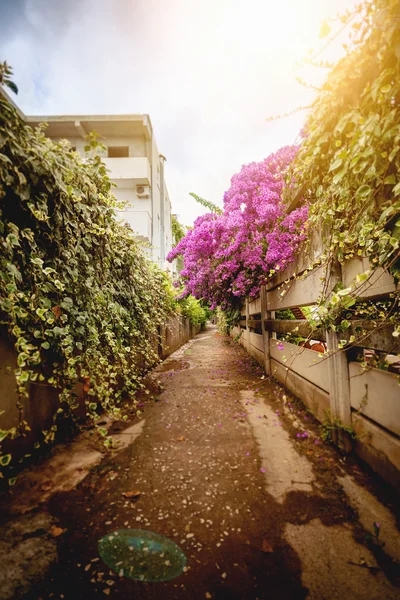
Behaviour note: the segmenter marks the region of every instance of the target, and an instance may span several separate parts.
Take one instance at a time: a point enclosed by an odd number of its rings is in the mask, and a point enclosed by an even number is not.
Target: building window
[[[129,147],[127,146],[112,146],[108,147],[108,157],[112,158],[116,158],[129,157]]]

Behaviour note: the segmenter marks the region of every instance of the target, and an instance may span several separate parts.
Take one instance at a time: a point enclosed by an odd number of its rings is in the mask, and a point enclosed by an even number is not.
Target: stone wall
[[[22,401],[21,412],[18,407],[18,396],[16,390],[16,382],[13,372],[17,365],[14,345],[8,335],[5,327],[0,327],[0,429],[7,430],[14,427],[18,428],[21,417],[26,421],[30,429],[25,435],[12,440],[6,439],[3,443],[2,453],[12,452],[14,458],[19,458],[30,451],[36,441],[41,439],[41,432],[52,425],[53,417],[59,406],[59,390],[47,384],[30,383],[28,397]],[[160,329],[159,338],[154,340],[154,348],[159,355],[160,359],[164,359],[197,334],[201,328],[190,324],[189,320],[179,316],[172,316]],[[76,382],[75,391],[79,407],[77,410],[80,417],[85,417],[85,406],[82,382]]]

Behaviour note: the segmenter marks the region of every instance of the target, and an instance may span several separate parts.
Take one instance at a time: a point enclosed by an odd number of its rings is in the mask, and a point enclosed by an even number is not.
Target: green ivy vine
[[[377,328],[385,320],[394,325],[393,336],[398,337],[400,333],[399,298],[398,290],[377,310],[375,302],[361,302],[358,297],[360,286],[367,283],[378,267],[382,267],[398,281],[400,277],[400,10],[397,0],[368,0],[357,5],[353,11],[339,19],[340,26],[350,27],[349,42],[345,47],[346,54],[332,69],[311,108],[302,134],[303,139],[287,181],[287,201],[293,203],[293,199],[309,204],[309,232],[322,231],[325,253],[311,269],[338,261],[343,264],[355,257],[369,258],[370,269],[361,275],[347,288],[339,283],[332,294],[322,295],[313,324],[342,331],[350,326],[349,317],[377,319]],[[355,344],[357,335],[352,337],[349,342]],[[365,335],[366,331],[360,328],[360,336]],[[326,27],[325,35],[330,32],[330,27]]]
[[[12,104],[0,95],[0,325],[15,345],[17,364],[15,375],[19,401],[20,420],[16,428],[0,430],[0,443],[29,432],[29,425],[24,415],[24,404],[31,384],[48,385],[59,390],[59,410],[51,427],[43,432],[42,441],[48,444],[54,440],[59,415],[73,415],[77,406],[76,383],[84,383],[86,411],[95,424],[102,409],[115,416],[119,416],[121,399],[131,399],[134,405],[134,392],[142,386],[141,377],[158,360],[157,343],[158,327],[171,312],[177,312],[176,303],[171,301],[170,285],[162,272],[144,256],[131,231],[117,223],[112,185],[105,167],[96,153],[99,145],[94,135],[89,139],[87,159],[82,159],[67,141],[54,142],[46,137],[42,128],[31,129],[21,118]],[[11,453],[0,454],[0,466],[7,467],[12,460]],[[106,444],[110,442],[105,429],[98,428]],[[2,68],[3,80],[11,75]]]

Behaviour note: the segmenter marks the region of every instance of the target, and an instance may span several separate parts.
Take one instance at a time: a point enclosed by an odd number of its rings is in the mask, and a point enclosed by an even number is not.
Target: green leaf
[[[54,282],[55,287],[61,291],[63,291],[65,289],[65,285],[58,279],[55,279]]]
[[[369,185],[365,184],[359,187],[356,192],[356,195],[363,197],[365,197],[367,196],[371,193],[372,189]]]
[[[73,307],[73,302],[72,298],[68,297],[65,297],[60,304],[61,308],[68,311]]]
[[[0,430],[0,442],[4,440],[9,434],[9,430]]]
[[[337,169],[342,165],[343,161],[341,158],[337,158],[330,166],[329,171],[333,171]]]
[[[39,317],[41,320],[45,320],[45,316],[47,312],[48,312],[46,308],[37,308],[35,312]]]
[[[390,174],[392,175],[387,176],[384,181],[384,184],[391,184],[395,185],[396,183],[396,178],[394,174]]]
[[[352,288],[350,287],[338,291],[337,294],[339,296],[346,296],[350,294],[352,290]]]
[[[210,211],[215,213],[219,215],[221,215],[223,211],[216,205],[210,201],[207,200],[200,197],[194,193],[189,191],[189,195],[193,197],[196,201],[197,202],[202,205],[209,209]]]
[[[16,94],[18,94],[18,88],[16,84],[13,81],[7,80],[4,82],[6,86],[10,89]]]
[[[379,220],[380,223],[384,223],[387,219],[387,218],[393,214],[394,210],[395,210],[393,206],[388,206],[381,214]]]
[[[11,234],[7,235],[6,240],[7,243],[13,246],[20,246],[18,238],[15,234],[9,233]]]
[[[324,20],[321,25],[319,36],[321,38],[328,36],[331,31],[331,27],[330,26],[327,22],[328,21]]]
[[[365,170],[366,167],[368,163],[365,161],[360,161],[362,162],[358,162],[353,169],[353,172],[354,174],[358,174],[364,170]]]
[[[22,353],[19,353],[17,359],[17,363],[19,367],[24,367],[26,364],[26,359],[29,358],[29,355],[24,352],[20,352]]]
[[[27,182],[27,180],[24,174],[18,170],[17,173],[19,180],[20,185],[25,185]]]
[[[342,305],[343,309],[347,309],[355,305],[356,303],[356,299],[351,296],[345,296],[342,300]]]
[[[392,189],[392,194],[393,192],[394,196],[396,196],[400,194],[400,182]]]
[[[5,454],[7,455],[2,455],[0,458],[0,465],[3,466],[3,467],[8,465],[11,461],[12,455],[10,454]]]
[[[337,173],[333,178],[333,184],[336,185],[340,182],[347,173],[347,167]]]
[[[16,266],[11,263],[7,263],[6,267],[9,272],[19,281],[22,281],[22,277],[20,272],[19,271],[16,267]]]
[[[34,264],[41,267],[44,263],[45,262],[41,259],[37,257],[36,258],[32,258],[31,261]]]
[[[361,274],[358,274],[356,277],[356,281],[357,283],[361,283],[367,280],[369,276],[370,272],[368,271]]]

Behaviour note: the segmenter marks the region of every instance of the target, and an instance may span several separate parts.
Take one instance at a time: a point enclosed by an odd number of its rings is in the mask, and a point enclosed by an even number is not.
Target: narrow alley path
[[[344,460],[336,450],[321,443],[317,423],[276,383],[263,376],[262,371],[233,340],[220,336],[212,326],[160,366],[155,373],[165,389],[155,399],[151,393],[143,408],[134,444],[104,459],[72,492],[55,494],[47,507],[65,533],[57,537],[58,561],[27,599],[83,599],[111,597],[146,600],[197,599],[277,600],[309,598],[319,600],[341,598],[371,600],[400,598],[398,562],[400,555],[400,544],[394,518],[388,508],[397,501],[389,490],[380,485],[351,459]],[[99,558],[98,543],[103,536],[124,528],[149,530],[172,539],[186,554],[187,564],[183,573],[171,581],[159,583],[138,582],[110,571]],[[373,531],[373,521],[380,521],[380,539],[387,544],[382,548],[366,536]]]

